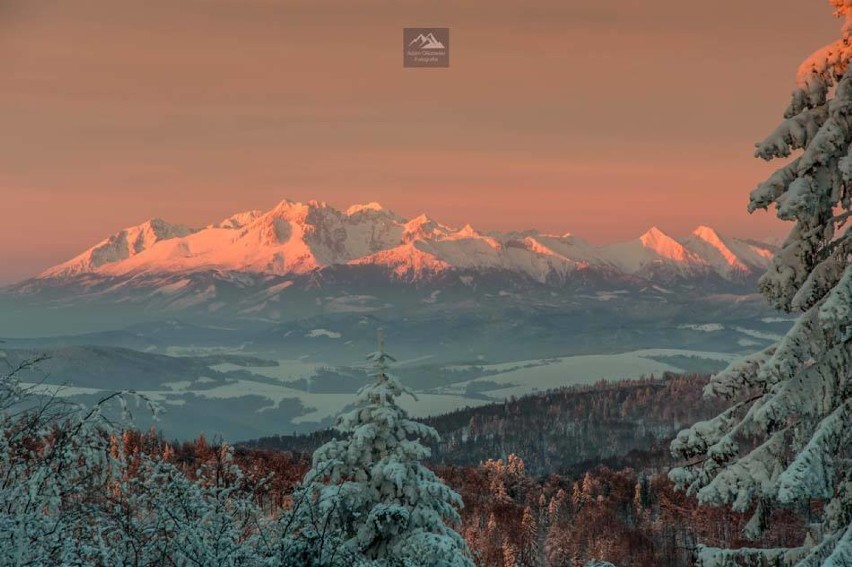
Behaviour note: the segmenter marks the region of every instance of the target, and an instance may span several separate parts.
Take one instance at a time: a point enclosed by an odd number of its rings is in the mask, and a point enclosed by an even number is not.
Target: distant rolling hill
[[[505,458],[510,454],[520,455],[530,473],[540,475],[592,468],[597,462],[626,467],[640,462],[645,469],[670,463],[668,443],[682,427],[713,416],[725,405],[723,401],[703,399],[702,388],[707,382],[706,375],[666,375],[655,379],[597,383],[526,396],[506,402],[463,409],[426,419],[426,423],[436,428],[441,436],[441,442],[431,444],[432,455],[429,460],[432,464],[474,466],[490,458]],[[334,431],[326,429],[307,435],[279,435],[247,441],[241,444],[250,447],[282,450],[309,454],[336,435]]]

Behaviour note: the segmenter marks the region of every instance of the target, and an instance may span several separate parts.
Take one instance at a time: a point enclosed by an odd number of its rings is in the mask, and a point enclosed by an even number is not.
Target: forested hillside
[[[666,375],[662,377],[613,383],[602,381],[594,385],[568,388],[479,407],[461,410],[424,420],[440,432],[441,442],[432,445],[431,464],[475,465],[488,459],[513,454],[520,456],[531,474],[544,475],[557,471],[580,470],[598,463],[617,465],[638,461],[643,468],[671,463],[667,444],[682,427],[716,414],[722,406],[717,400],[706,400],[700,395],[708,377],[699,375]],[[327,430],[310,435],[269,437],[245,443],[247,447],[266,448],[309,453],[332,437],[332,432]]]

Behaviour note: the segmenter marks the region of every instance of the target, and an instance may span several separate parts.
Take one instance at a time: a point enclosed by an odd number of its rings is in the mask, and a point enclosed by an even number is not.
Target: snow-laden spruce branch
[[[671,471],[671,478],[705,504],[724,505],[753,514],[743,534],[754,539],[766,528],[774,508],[785,506],[800,510],[814,500],[825,501],[823,516],[811,529],[805,541],[790,543],[790,548],[725,550],[707,547],[700,548],[697,562],[705,567],[735,565],[852,565],[852,475],[851,344],[852,300],[852,233],[848,222],[852,216],[852,116],[852,0],[832,0],[837,16],[844,19],[841,39],[814,53],[799,67],[793,97],[780,126],[756,147],[755,156],[768,160],[802,152],[752,191],[749,212],[775,207],[778,218],[795,223],[758,287],[774,307],[801,314],[788,333],[773,346],[735,363],[712,378],[704,394],[732,400],[732,406],[720,415],[681,432],[670,446],[674,455],[688,463]]]

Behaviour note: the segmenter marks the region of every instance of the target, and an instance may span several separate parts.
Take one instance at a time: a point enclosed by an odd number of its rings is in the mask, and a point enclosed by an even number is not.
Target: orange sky
[[[148,0],[139,3],[108,0],[1,0],[0,15],[0,282],[15,281],[61,261],[121,228],[155,217],[202,226],[239,210],[270,207],[284,198],[324,200],[338,206],[376,200],[405,216],[426,212],[447,224],[471,223],[478,229],[530,228],[578,234],[596,243],[634,237],[653,224],[678,236],[704,223],[731,234],[758,237],[786,230],[770,214],[746,215],[747,192],[775,167],[752,158],[752,144],[775,127],[786,105],[796,67],[807,54],[839,36],[828,2],[795,0],[722,0],[696,3],[670,0],[426,1],[400,0]],[[401,27],[450,26],[452,63],[450,69],[402,69]]]

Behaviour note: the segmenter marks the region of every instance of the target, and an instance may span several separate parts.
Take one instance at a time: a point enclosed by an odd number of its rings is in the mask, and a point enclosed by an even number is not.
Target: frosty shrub
[[[419,440],[439,437],[434,429],[411,419],[396,403],[396,397],[411,392],[386,370],[393,358],[384,351],[380,340],[379,350],[367,357],[374,363],[374,380],[358,392],[353,410],[338,417],[336,427],[341,436],[318,448],[313,455],[313,464],[297,494],[291,536],[298,543],[287,547],[292,550],[301,545],[317,565],[344,565],[363,564],[387,566],[473,567],[464,539],[450,526],[461,521],[457,509],[462,503],[459,496],[420,462],[430,454]]]
[[[98,563],[108,554],[108,536],[101,531],[99,519],[107,512],[105,496],[120,478],[120,464],[111,456],[109,435],[104,432],[108,424],[100,413],[104,402],[87,411],[61,401],[55,397],[35,395],[32,387],[23,387],[18,375],[35,367],[41,360],[37,359],[24,363],[0,378],[0,563],[7,565],[29,564],[46,565]]]
[[[112,393],[89,409],[63,401],[51,393],[22,384],[18,375],[31,369],[40,361],[34,359],[0,377],[0,565],[277,565],[277,547],[264,541],[274,529],[241,486],[241,472],[232,462],[232,450],[222,445],[210,472],[201,466],[194,481],[159,455],[138,454],[131,459],[124,452],[123,430],[108,418],[107,405],[115,401],[125,413],[120,423],[128,424],[126,400],[141,398],[131,393]]]
[[[852,434],[852,408],[850,374],[852,299],[852,234],[849,227],[852,172],[852,73],[847,65],[852,54],[852,0],[832,0],[837,16],[845,19],[841,39],[811,55],[799,68],[791,102],[779,127],[765,140],[756,145],[756,156],[767,160],[799,154],[751,192],[750,212],[775,206],[778,218],[796,223],[758,287],[773,307],[800,314],[789,333],[768,349],[734,363],[711,380],[704,394],[732,400],[730,408],[711,420],[697,423],[677,436],[670,449],[688,464],[669,473],[673,481],[706,504],[731,506],[733,510],[752,514],[744,534],[755,539],[767,526],[772,509],[780,505],[806,511],[813,501],[826,503],[805,540],[791,543],[790,548],[728,550],[700,547],[697,561],[704,566],[753,565],[852,566],[852,471],[850,449]]]

